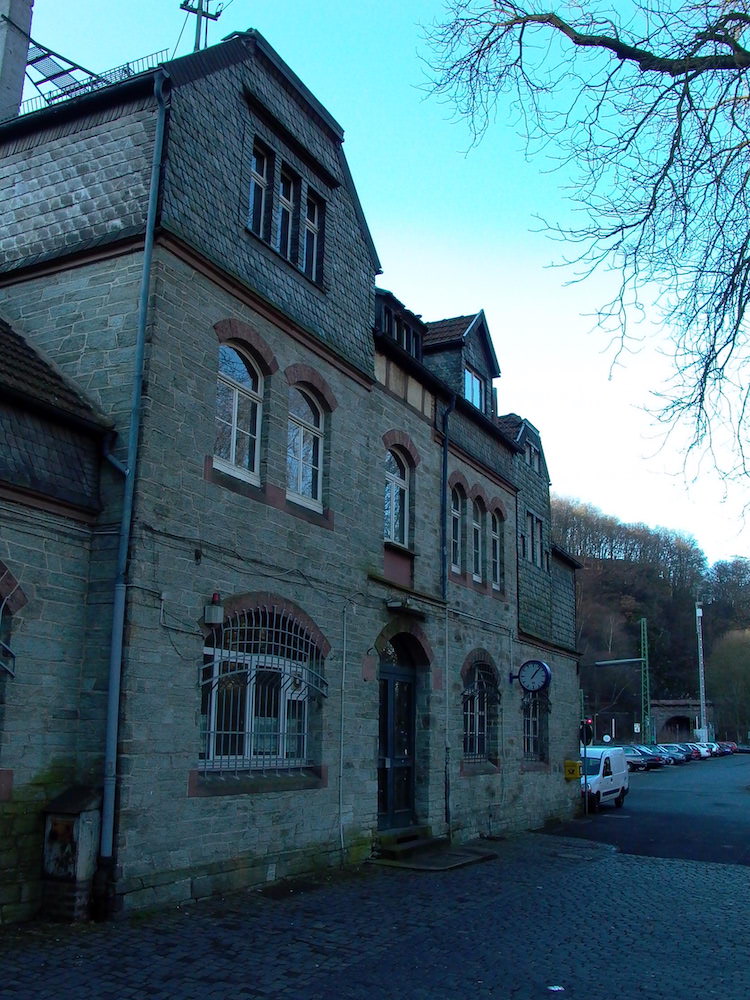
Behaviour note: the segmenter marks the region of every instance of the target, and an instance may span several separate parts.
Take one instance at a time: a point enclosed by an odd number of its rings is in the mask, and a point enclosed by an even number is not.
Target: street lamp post
[[[699,682],[700,718],[700,739],[704,741],[708,739],[704,662],[702,621],[703,611],[701,602],[696,602],[695,607],[698,660]]]

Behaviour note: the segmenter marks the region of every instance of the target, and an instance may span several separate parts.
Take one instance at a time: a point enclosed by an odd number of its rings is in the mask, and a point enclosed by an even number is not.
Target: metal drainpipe
[[[449,839],[451,838],[451,812],[450,797],[451,793],[450,776],[450,759],[451,747],[449,731],[449,679],[448,628],[448,610],[447,606],[448,586],[448,543],[447,510],[448,456],[449,443],[448,424],[449,418],[456,405],[456,397],[454,393],[442,415],[443,446],[441,484],[441,542],[442,554],[441,577],[441,592],[444,603],[444,691],[445,713],[445,753],[444,776],[445,816]]]
[[[348,600],[344,605],[342,612],[342,657],[340,691],[341,704],[340,709],[339,755],[338,784],[339,829],[341,853],[341,865],[345,863],[345,845],[343,803],[344,740],[345,730],[345,711],[344,704],[346,689],[347,647],[348,632],[347,623]]]
[[[154,79],[154,92],[158,107],[158,113],[153,153],[145,236],[130,414],[127,460],[118,547],[114,594],[110,650],[104,762],[104,773],[99,865],[96,892],[99,915],[106,915],[101,908],[107,906],[113,871],[113,851],[120,694],[126,599],[126,585],[138,446],[140,432],[143,372],[151,272],[167,112],[165,85],[169,75],[161,68]]]

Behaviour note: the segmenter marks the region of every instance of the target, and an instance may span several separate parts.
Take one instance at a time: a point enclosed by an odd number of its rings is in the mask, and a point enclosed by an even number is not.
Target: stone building
[[[550,541],[549,479],[539,434],[527,419],[497,415],[497,361],[483,313],[428,324],[376,281],[380,266],[343,153],[341,127],[259,34],[248,30],[217,45],[0,124],[0,387],[0,587],[3,668],[0,683],[0,923],[31,915],[42,900],[45,811],[51,799],[80,786],[103,794],[95,899],[108,910],[178,902],[370,856],[399,834],[460,840],[527,829],[574,812],[579,788],[563,778],[564,759],[577,754],[578,706],[573,562]]]

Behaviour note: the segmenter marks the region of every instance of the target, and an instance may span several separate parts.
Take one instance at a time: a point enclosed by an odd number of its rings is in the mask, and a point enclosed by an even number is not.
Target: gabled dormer
[[[456,394],[462,397],[488,417],[494,417],[497,409],[491,382],[501,374],[489,332],[484,311],[473,314],[427,323],[423,343],[423,358],[425,365],[448,384]]]

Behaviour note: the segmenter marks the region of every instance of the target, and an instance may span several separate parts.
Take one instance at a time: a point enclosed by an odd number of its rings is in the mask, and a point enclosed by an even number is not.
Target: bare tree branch
[[[660,417],[670,425],[690,419],[694,445],[713,450],[715,429],[730,422],[734,439],[733,455],[722,454],[721,469],[728,476],[748,473],[749,349],[746,318],[750,297],[750,163],[748,152],[750,125],[750,13],[744,0],[732,8],[716,0],[683,5],[674,0],[621,3],[617,19],[595,9],[595,1],[561,4],[556,11],[499,0],[450,0],[447,21],[431,30],[434,91],[468,121],[478,142],[501,108],[513,113],[531,154],[554,152],[558,166],[571,176],[570,191],[582,217],[581,225],[564,228],[542,219],[551,235],[566,242],[566,259],[581,280],[602,267],[619,272],[619,292],[596,312],[600,326],[618,339],[622,351],[628,344],[632,319],[658,307],[674,341],[674,381],[660,402]]]

